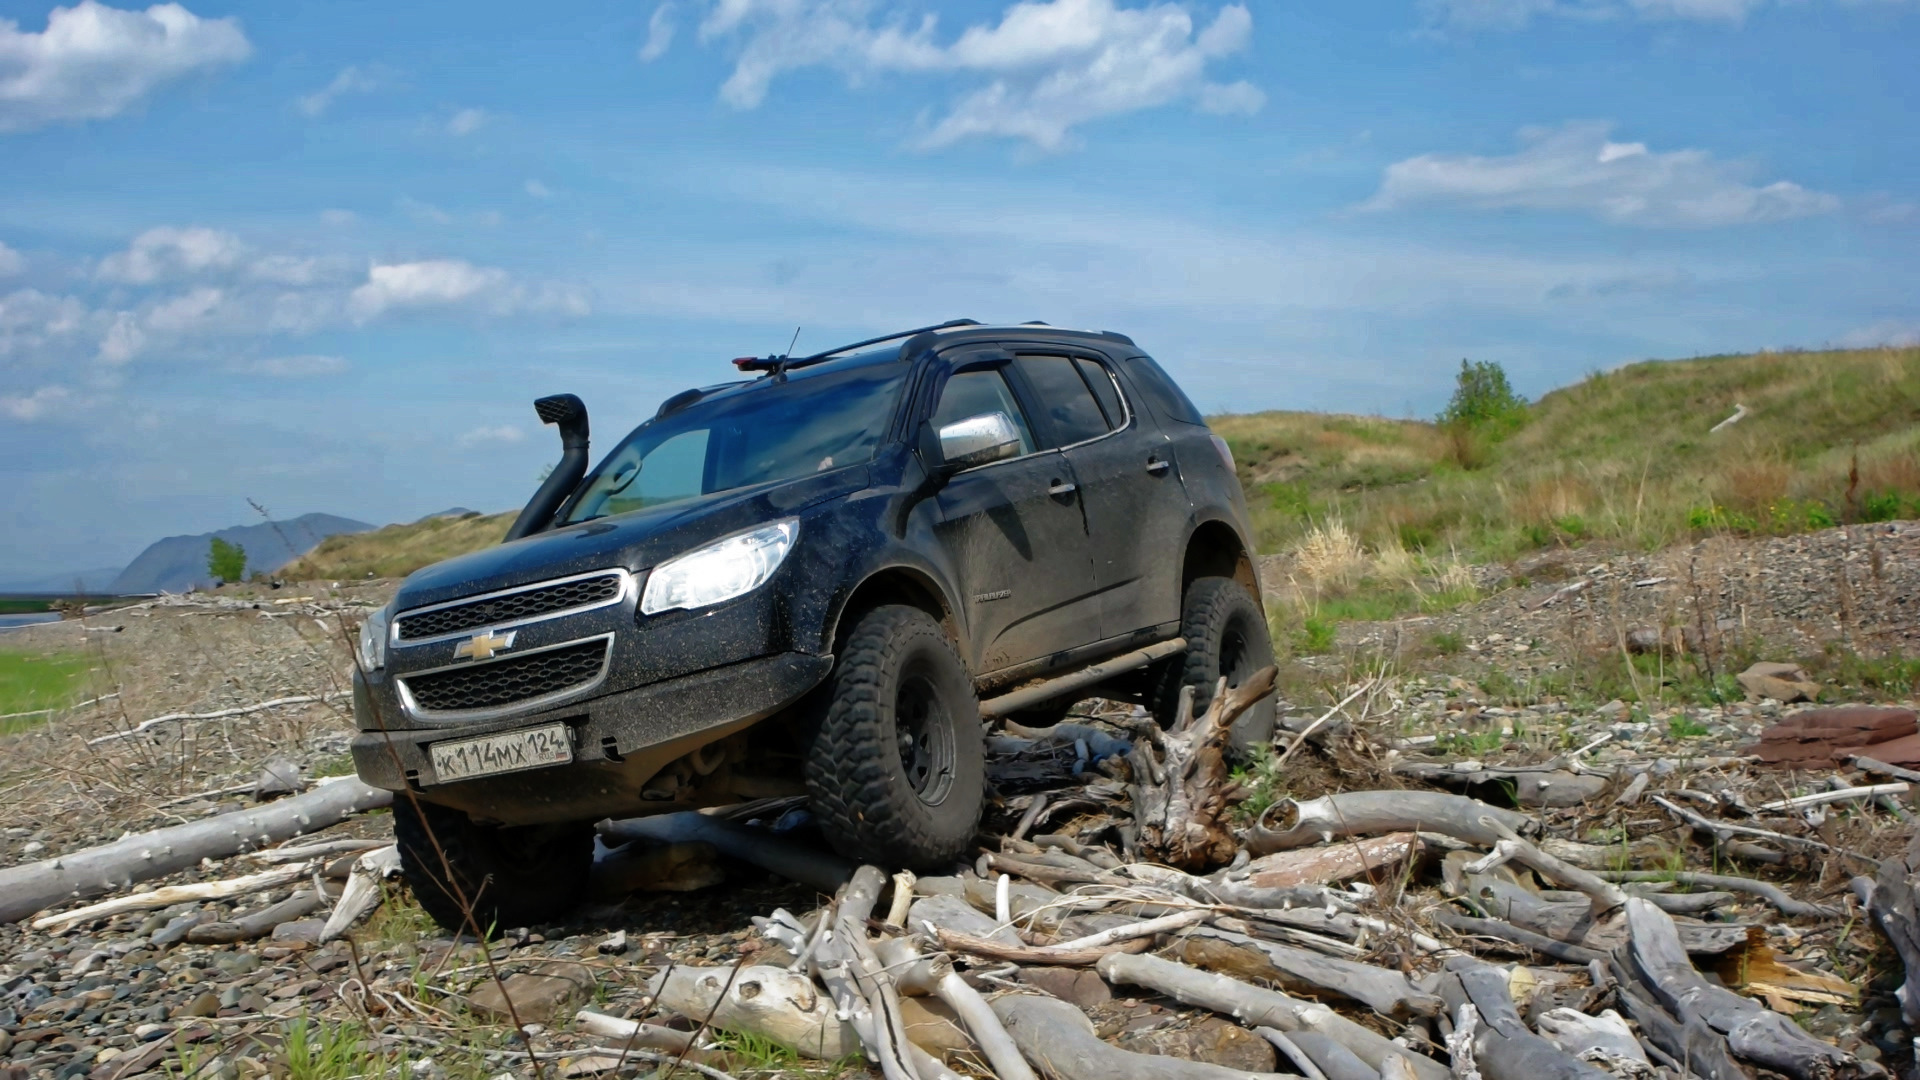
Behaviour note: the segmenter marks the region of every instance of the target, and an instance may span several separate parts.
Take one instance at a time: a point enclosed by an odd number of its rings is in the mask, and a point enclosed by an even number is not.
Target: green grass
[[[87,689],[91,662],[84,654],[65,652],[38,652],[15,650],[0,650],[0,715],[58,708],[79,700]],[[8,734],[34,726],[43,721],[45,717],[22,717],[11,720],[0,720],[0,734]]]
[[[1920,515],[1920,347],[1810,353],[1774,353],[1632,364],[1553,391],[1534,404],[1519,430],[1464,457],[1446,431],[1422,421],[1286,412],[1215,417],[1209,422],[1234,450],[1263,551],[1287,550],[1319,523],[1339,519],[1372,551],[1391,544],[1413,550],[1499,560],[1536,548],[1604,540],[1650,549],[1706,533],[1788,533],[1844,522]],[[1709,430],[1743,404],[1749,415],[1717,434]]]

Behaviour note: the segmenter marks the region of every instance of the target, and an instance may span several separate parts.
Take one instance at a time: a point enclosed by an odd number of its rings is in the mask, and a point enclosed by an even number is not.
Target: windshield
[[[891,419],[908,364],[887,363],[796,371],[784,383],[716,397],[637,427],[593,472],[561,523],[572,524],[675,502],[725,490],[800,477],[870,461]]]

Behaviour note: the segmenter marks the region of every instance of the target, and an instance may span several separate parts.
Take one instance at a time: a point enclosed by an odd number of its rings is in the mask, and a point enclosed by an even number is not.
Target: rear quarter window
[[[1163,419],[1205,427],[1204,417],[1182,390],[1152,358],[1145,356],[1136,356],[1126,361],[1125,367],[1135,387],[1157,415]]]

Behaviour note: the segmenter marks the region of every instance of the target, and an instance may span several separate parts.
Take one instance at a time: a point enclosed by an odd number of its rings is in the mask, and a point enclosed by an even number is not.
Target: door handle
[[[1149,458],[1145,468],[1148,473],[1157,475],[1165,473],[1171,467],[1171,462],[1167,460],[1154,458]]]
[[[1071,494],[1077,490],[1077,485],[1070,482],[1063,482],[1055,479],[1048,488],[1048,495],[1057,497]]]

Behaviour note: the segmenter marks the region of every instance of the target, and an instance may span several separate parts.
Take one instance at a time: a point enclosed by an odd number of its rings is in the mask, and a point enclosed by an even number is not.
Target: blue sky
[[[460,505],[495,511],[519,504],[557,447],[531,416],[532,396],[572,390],[591,404],[603,445],[673,391],[726,378],[733,355],[810,348],[955,316],[1121,329],[1155,352],[1207,410],[1305,408],[1429,415],[1443,402],[1460,357],[1499,360],[1530,395],[1636,358],[1920,339],[1920,0],[1414,0],[1353,5],[1102,0],[670,0],[662,5],[187,2],[142,9],[0,1],[0,504],[0,578],[122,563],[155,537],[248,522],[250,497],[280,516],[319,510],[385,523]]]

